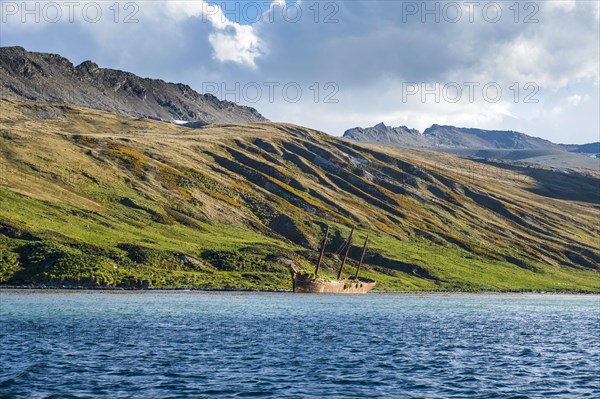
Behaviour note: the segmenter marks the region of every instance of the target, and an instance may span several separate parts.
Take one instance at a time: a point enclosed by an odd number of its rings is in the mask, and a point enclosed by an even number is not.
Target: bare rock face
[[[435,124],[425,130],[422,134],[417,129],[410,129],[404,126],[394,128],[381,123],[373,127],[348,129],[342,137],[358,141],[385,144],[393,144],[413,147],[438,148],[473,149],[533,149],[562,150],[561,146],[550,141],[513,131],[506,131],[488,130],[439,125]]]
[[[0,97],[50,102],[63,102],[135,117],[156,119],[171,122],[175,120],[191,122],[196,125],[216,123],[241,123],[267,121],[255,108],[243,106],[227,101],[222,101],[210,94],[200,94],[187,85],[170,83],[154,79],[142,78],[131,73],[117,70],[101,68],[92,61],[86,61],[75,67],[68,59],[55,54],[29,52],[20,47],[0,47]]]
[[[405,126],[393,127],[387,126],[383,123],[379,123],[373,127],[365,128],[364,129],[359,127],[347,130],[342,137],[358,141],[374,143],[382,143],[402,145],[406,146],[427,147],[430,143],[417,129],[410,129]]]
[[[544,139],[513,131],[489,130],[435,124],[425,130],[422,134],[417,130],[402,126],[394,128],[381,123],[372,127],[348,129],[342,137],[355,141],[392,146],[411,147],[416,147],[451,153],[465,157],[501,160],[512,162],[524,162],[540,164],[560,169],[579,168],[598,170],[599,166],[595,159],[600,157],[600,142],[579,145],[557,144]]]
[[[423,133],[435,146],[442,147],[459,148],[482,149],[500,149],[523,150],[528,149],[561,150],[560,146],[542,138],[534,137],[518,132],[512,131],[487,130],[472,128],[462,128],[451,126],[445,126],[434,124]]]

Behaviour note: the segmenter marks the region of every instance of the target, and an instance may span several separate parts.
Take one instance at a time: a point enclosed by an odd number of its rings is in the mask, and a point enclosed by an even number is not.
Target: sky
[[[372,126],[381,122],[393,126],[405,125],[422,131],[434,123],[487,129],[514,130],[562,143],[586,143],[600,140],[599,90],[600,4],[599,0],[531,1],[339,1],[280,0],[238,1],[14,1],[0,0],[0,46],[24,46],[27,50],[62,54],[76,65],[90,59],[102,67],[126,70],[142,76],[189,84],[198,91],[257,108],[266,117],[274,121],[295,123],[340,136],[347,128]]]

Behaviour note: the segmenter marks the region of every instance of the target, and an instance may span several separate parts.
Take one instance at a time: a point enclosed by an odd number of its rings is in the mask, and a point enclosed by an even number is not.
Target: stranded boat
[[[341,278],[343,273],[349,251],[351,246],[354,226],[343,248],[344,253],[336,280],[331,280],[319,278],[319,269],[324,256],[326,244],[329,234],[329,226],[327,226],[326,232],[322,242],[319,256],[315,270],[314,275],[300,272],[291,268],[293,283],[293,291],[296,293],[323,293],[346,294],[367,294],[376,284],[375,280],[357,276],[363,263],[367,248],[368,240],[368,236],[366,237],[358,267],[353,278]]]

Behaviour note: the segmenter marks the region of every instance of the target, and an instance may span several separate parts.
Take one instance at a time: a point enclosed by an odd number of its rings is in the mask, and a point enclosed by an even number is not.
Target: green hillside
[[[336,253],[353,224],[358,228],[347,273],[353,272],[365,236],[369,234],[371,243],[363,275],[379,281],[378,290],[499,290],[600,291],[600,199],[598,195],[600,175],[594,172],[565,173],[464,160],[452,155],[409,149],[396,149],[357,144],[295,125],[267,123],[209,126],[197,130],[149,120],[138,120],[69,105],[0,100],[0,285],[44,284],[95,287],[128,287],[232,289],[291,289],[289,270],[277,260],[286,256],[310,271],[317,257],[316,249],[328,223],[332,230],[324,272],[334,275],[339,261]]]

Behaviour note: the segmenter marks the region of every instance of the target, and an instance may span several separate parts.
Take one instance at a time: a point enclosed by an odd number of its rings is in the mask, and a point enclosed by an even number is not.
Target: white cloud
[[[567,102],[569,106],[575,106],[579,104],[582,100],[582,96],[578,95],[572,95],[567,98]]]
[[[565,101],[568,107],[572,108],[578,106],[587,102],[590,100],[590,95],[588,94],[581,95],[577,94],[575,94],[568,97],[567,97]]]
[[[244,64],[256,68],[255,60],[263,54],[263,52],[260,47],[260,43],[259,39],[251,26],[243,26],[236,23],[231,26],[226,27],[219,32],[210,34],[208,39],[214,50],[214,57],[221,62],[231,61],[240,64]]]
[[[271,3],[270,8],[272,9],[278,7],[285,7],[286,3],[286,1],[284,0],[272,0]]]
[[[205,10],[207,6],[203,0],[191,1],[182,1],[174,0],[176,1],[168,0],[166,5],[166,9],[169,16],[175,19],[179,20],[191,17],[198,17],[203,15]]]
[[[583,79],[592,79],[598,77],[598,58],[585,56],[595,51],[585,45],[572,45],[568,43],[564,46],[552,46],[553,34],[545,37],[527,38],[521,37],[512,42],[499,46],[496,56],[491,58],[491,62],[485,65],[489,78],[504,79],[516,82],[533,82],[543,87],[550,88],[558,88],[563,87],[576,80]],[[581,40],[573,37],[572,40]]]
[[[222,10],[218,5],[206,3],[205,1],[200,0],[195,2],[187,1],[169,1],[168,6],[169,12],[176,18],[181,18],[182,13],[185,17],[196,18],[201,17],[204,21],[208,21],[217,32],[209,34],[208,39],[214,51],[213,57],[221,62],[232,62],[256,68],[256,59],[265,53],[261,48],[261,42],[255,32],[254,28],[250,25],[242,25],[236,22],[232,22],[224,15]]]
[[[544,8],[549,11],[558,11],[569,12],[574,10],[576,6],[576,0],[553,0],[549,1],[545,1],[543,4]]]

